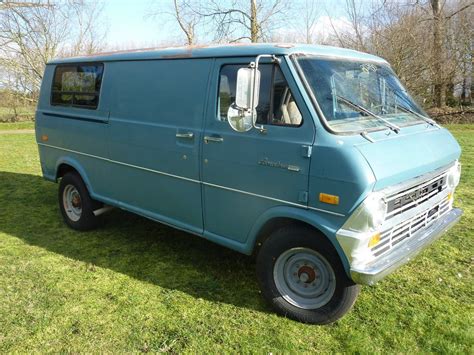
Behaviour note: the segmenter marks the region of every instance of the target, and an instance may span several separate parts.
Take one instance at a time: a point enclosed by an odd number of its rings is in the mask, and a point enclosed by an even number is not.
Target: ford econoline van
[[[460,147],[450,133],[430,119],[409,95],[387,62],[379,57],[350,50],[323,46],[260,44],[252,45],[175,48],[117,53],[53,60],[46,65],[36,117],[36,136],[44,178],[59,183],[59,207],[66,224],[77,230],[88,230],[97,226],[100,215],[114,206],[202,237],[245,254],[256,254],[257,276],[263,295],[280,314],[303,322],[323,324],[335,321],[347,312],[354,303],[362,285],[372,285],[398,268],[439,237],[459,220],[462,211],[453,207],[454,192],[460,178]]]

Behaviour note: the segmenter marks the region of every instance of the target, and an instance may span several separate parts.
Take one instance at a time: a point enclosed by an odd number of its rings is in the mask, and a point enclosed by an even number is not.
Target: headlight
[[[372,192],[367,197],[348,219],[342,228],[348,230],[363,232],[375,230],[384,222],[387,211],[387,206],[383,194],[376,192]]]
[[[459,184],[461,173],[461,164],[457,161],[456,161],[454,166],[450,169],[449,170],[447,176],[447,183],[449,188],[453,189]]]

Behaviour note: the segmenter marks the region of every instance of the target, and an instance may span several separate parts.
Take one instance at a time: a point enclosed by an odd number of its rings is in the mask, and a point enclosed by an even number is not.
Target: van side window
[[[302,116],[294,100],[285,78],[278,65],[270,64],[263,64],[258,67],[261,73],[259,103],[256,108],[257,114],[257,124],[297,126],[301,125],[302,120]],[[222,121],[227,121],[227,113],[230,107],[235,101],[235,96],[237,72],[240,68],[244,68],[248,65],[224,65],[221,69],[220,75],[218,105],[217,112],[218,119]]]
[[[56,67],[53,79],[51,101],[51,105],[71,106],[76,107],[90,109],[96,109],[99,101],[99,96],[103,72],[103,64],[86,64],[82,65],[61,65]]]

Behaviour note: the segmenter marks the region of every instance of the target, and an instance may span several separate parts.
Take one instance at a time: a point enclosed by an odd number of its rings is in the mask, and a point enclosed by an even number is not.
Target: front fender
[[[277,206],[269,209],[258,218],[249,232],[244,252],[250,255],[253,251],[260,232],[265,225],[273,219],[280,218],[287,218],[305,223],[312,226],[323,234],[332,244],[335,248],[342,262],[346,272],[349,276],[350,268],[349,263],[339,243],[336,238],[336,232],[345,221],[345,217],[333,215],[321,212],[288,206]]]

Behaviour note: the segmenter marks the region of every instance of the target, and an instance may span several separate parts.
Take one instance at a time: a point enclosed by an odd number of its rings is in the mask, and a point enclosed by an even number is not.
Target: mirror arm
[[[255,116],[255,112],[256,108],[254,107],[255,103],[256,81],[256,70],[257,72],[259,66],[259,62],[261,58],[270,58],[272,59],[272,63],[280,63],[280,59],[273,55],[265,54],[261,54],[263,55],[258,55],[255,60],[255,62],[251,62],[249,66],[254,72],[252,85],[252,89],[251,112],[251,116],[252,124],[254,128],[260,131],[260,133],[266,133],[266,128],[262,125],[259,126],[255,124],[256,120]]]

